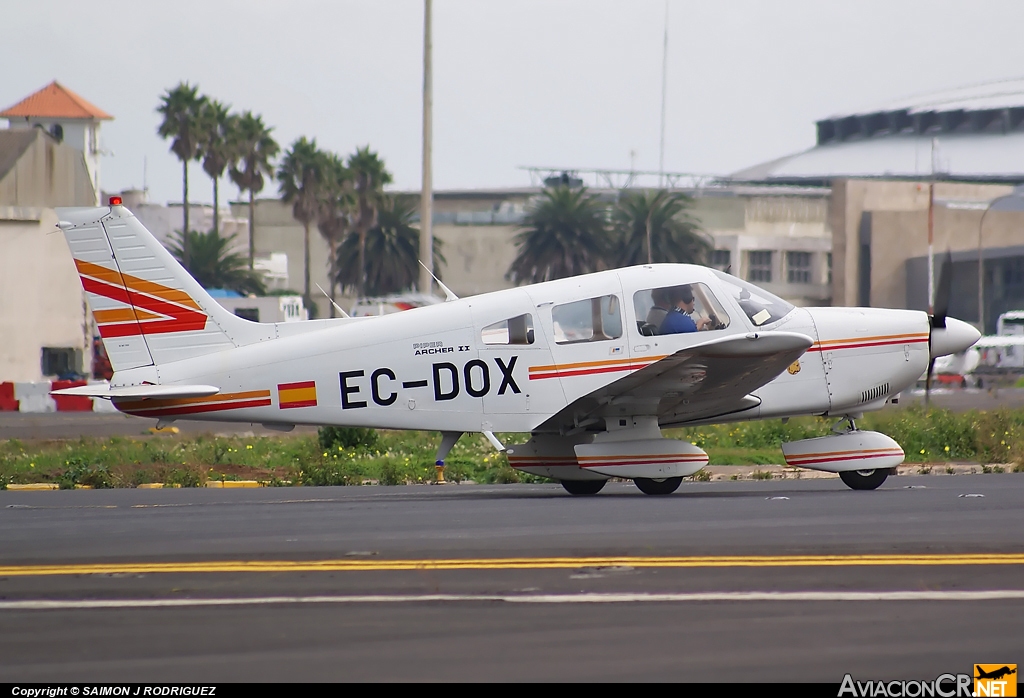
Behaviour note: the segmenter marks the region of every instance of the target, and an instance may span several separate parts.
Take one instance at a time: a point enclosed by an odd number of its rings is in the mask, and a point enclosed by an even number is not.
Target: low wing
[[[575,401],[540,425],[537,431],[575,432],[614,417],[657,415],[662,426],[674,425],[745,410],[760,405],[760,400],[748,394],[771,381],[812,346],[813,340],[806,335],[786,332],[770,332],[727,337],[710,341],[681,350],[642,369],[619,379]]]

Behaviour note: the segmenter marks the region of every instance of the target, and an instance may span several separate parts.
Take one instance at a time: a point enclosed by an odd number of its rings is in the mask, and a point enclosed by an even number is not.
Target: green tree
[[[235,127],[235,141],[237,152],[237,160],[231,166],[229,172],[231,178],[241,191],[248,191],[249,261],[249,267],[253,269],[255,250],[255,232],[254,228],[255,210],[255,195],[262,191],[265,183],[265,175],[273,178],[274,172],[271,162],[281,149],[271,135],[273,129],[265,126],[260,116],[247,111],[239,117]]]
[[[517,255],[505,276],[514,283],[537,283],[596,271],[606,266],[611,250],[606,207],[584,188],[574,189],[564,186],[545,189],[538,200],[528,210],[520,233],[516,234]]]
[[[701,231],[698,222],[688,213],[693,200],[684,194],[661,190],[655,191],[623,193],[612,215],[612,224],[615,237],[616,251],[612,260],[615,266],[630,266],[640,264],[666,262],[704,264],[713,245]]]
[[[190,230],[189,219],[188,184],[188,162],[198,157],[199,133],[199,117],[206,99],[198,94],[198,86],[192,86],[183,81],[175,88],[166,92],[161,99],[161,104],[157,110],[164,118],[158,129],[158,135],[165,139],[172,138],[171,151],[181,160],[183,167],[183,230]],[[187,262],[190,257],[189,240],[186,236],[183,243],[183,259]]]
[[[410,290],[418,280],[419,268],[419,229],[412,225],[413,216],[417,213],[415,199],[386,195],[378,201],[377,224],[369,230],[365,238],[365,249],[367,253],[367,266],[361,269],[359,263],[360,236],[357,230],[350,229],[342,240],[337,251],[337,282],[344,288],[356,290],[364,281],[364,295],[379,296]],[[436,237],[433,244],[434,272],[440,278],[439,267],[446,263],[442,253],[442,242]]]
[[[205,288],[221,288],[233,290],[244,295],[251,294],[264,295],[266,291],[262,274],[249,268],[244,256],[233,251],[232,247],[236,236],[223,237],[214,229],[204,233],[192,230],[188,236],[188,245],[191,256],[189,262],[185,261],[184,252],[186,245],[184,236],[177,230],[168,248],[171,253],[192,275]]]
[[[213,229],[219,232],[219,181],[228,166],[233,164],[239,156],[236,135],[238,117],[229,113],[228,107],[215,100],[207,100],[201,108],[198,121],[198,149],[204,171],[211,177],[213,184]]]
[[[383,187],[392,182],[392,176],[386,169],[383,160],[367,146],[356,150],[349,158],[347,165],[352,174],[356,200],[356,207],[353,225],[359,237],[358,260],[358,268],[362,270],[356,289],[359,296],[365,295],[367,287],[366,280],[366,240],[369,230],[376,226],[379,206],[384,196]]]
[[[325,173],[329,166],[327,155],[317,147],[315,139],[308,140],[303,136],[296,140],[285,154],[278,168],[277,175],[280,193],[284,201],[292,205],[293,216],[304,226],[304,301],[307,307],[313,306],[310,288],[310,226],[319,219],[320,209]]]
[[[351,172],[345,165],[344,161],[334,153],[328,153],[326,157],[324,178],[320,200],[320,209],[318,214],[317,227],[329,246],[328,273],[331,297],[334,298],[337,284],[337,256],[338,245],[347,233],[351,230],[355,203]],[[334,304],[331,304],[331,317],[335,316]]]

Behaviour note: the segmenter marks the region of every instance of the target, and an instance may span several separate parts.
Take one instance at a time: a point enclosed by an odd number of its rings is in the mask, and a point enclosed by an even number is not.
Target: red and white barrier
[[[51,396],[50,391],[85,385],[86,381],[66,381],[34,382],[0,382],[0,411],[15,411],[27,413],[38,413],[76,411],[117,412],[110,400],[99,398],[76,396]],[[105,383],[105,381],[89,381],[88,383]]]

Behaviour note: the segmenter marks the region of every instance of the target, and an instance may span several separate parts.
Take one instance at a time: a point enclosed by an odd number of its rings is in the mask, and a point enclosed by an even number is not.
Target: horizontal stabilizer
[[[220,392],[220,388],[208,385],[142,385],[111,388],[108,384],[94,384],[51,391],[51,395],[97,397],[106,399],[123,398],[147,399],[152,398],[190,398],[211,396]]]

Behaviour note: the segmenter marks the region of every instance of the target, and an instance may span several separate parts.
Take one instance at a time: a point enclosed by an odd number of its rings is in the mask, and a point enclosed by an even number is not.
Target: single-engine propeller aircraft
[[[256,423],[286,431],[299,424],[441,431],[438,468],[463,432],[482,432],[520,470],[556,479],[572,494],[596,494],[610,477],[630,478],[646,494],[667,494],[708,463],[708,455],[695,445],[662,436],[662,428],[813,414],[838,418],[831,435],[782,444],[787,464],[836,473],[853,489],[876,489],[905,457],[900,445],[884,434],[857,429],[856,421],[865,411],[878,410],[919,378],[935,357],[965,350],[981,336],[971,325],[946,316],[949,280],[942,279],[936,312],[865,308],[798,308],[755,286],[720,271],[693,265],[657,264],[610,270],[460,299],[445,288],[449,301],[380,317],[326,319],[284,323],[259,323],[236,317],[213,300],[115,196],[107,207],[58,209],[58,215],[114,372],[109,384],[82,386],[53,392],[107,398],[122,412],[163,420],[190,419]],[[528,442],[502,447],[494,431],[531,433]]]

